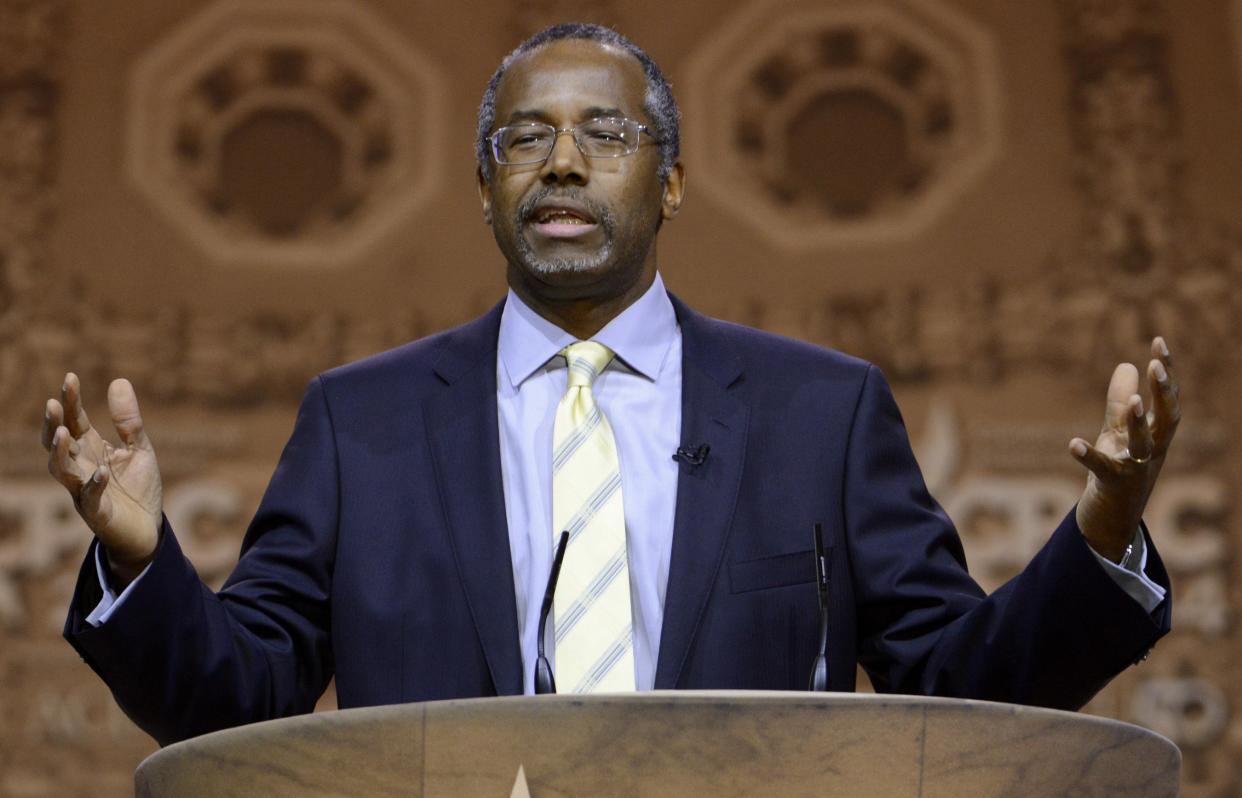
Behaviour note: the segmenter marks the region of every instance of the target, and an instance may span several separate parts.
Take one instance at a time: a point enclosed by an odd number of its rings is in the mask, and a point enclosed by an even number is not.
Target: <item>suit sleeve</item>
[[[85,620],[100,593],[94,566],[95,542],[88,552],[66,622],[65,637],[111,689],[122,709],[162,745],[230,726],[311,711],[333,673],[329,604],[337,528],[339,480],[331,419],[319,379],[314,380],[305,394],[293,433],[244,540],[239,564],[219,594],[212,593],[198,578],[165,519],[160,547],[148,572],[106,624],[94,628]]]
[[[1140,658],[1169,630],[1171,596],[1149,614],[1107,575],[1081,536],[1072,510],[1023,572],[987,597],[968,574],[962,544],[952,523],[926,490],[895,402],[880,372],[871,366],[864,380],[848,444],[845,493],[847,541],[857,600],[859,659],[879,691],[994,700],[1067,709],[1079,709],[1115,675]],[[1149,537],[1148,575],[1167,589],[1168,577]]]

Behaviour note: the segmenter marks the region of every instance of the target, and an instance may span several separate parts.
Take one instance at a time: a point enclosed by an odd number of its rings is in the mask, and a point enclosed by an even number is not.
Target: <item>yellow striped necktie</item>
[[[566,529],[570,534],[554,602],[556,680],[559,691],[576,693],[630,691],[635,689],[631,601],[619,459],[612,429],[595,400],[591,385],[615,355],[610,349],[593,341],[574,343],[562,351],[568,362],[568,388],[557,409],[553,440],[553,539]]]

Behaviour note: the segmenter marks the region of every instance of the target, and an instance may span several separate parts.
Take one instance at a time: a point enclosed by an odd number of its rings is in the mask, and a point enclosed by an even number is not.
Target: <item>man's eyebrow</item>
[[[606,117],[625,117],[626,115],[621,109],[614,107],[604,107],[594,106],[586,109],[583,113],[583,119],[592,119]]]
[[[523,110],[519,109],[512,112],[507,119],[507,123],[521,122],[526,121],[546,121],[548,117],[546,113],[536,110]]]
[[[531,109],[518,109],[509,114],[506,124],[530,121],[549,122],[549,114],[543,111]],[[591,106],[583,110],[580,116],[582,120],[608,117],[626,117],[625,112],[616,107]]]

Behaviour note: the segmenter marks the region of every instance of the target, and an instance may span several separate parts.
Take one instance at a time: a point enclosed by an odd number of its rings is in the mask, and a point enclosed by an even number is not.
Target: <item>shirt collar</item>
[[[593,339],[609,348],[631,369],[654,382],[660,373],[677,331],[675,312],[659,273],[643,295],[608,323]],[[576,338],[537,314],[510,289],[501,317],[498,342],[498,356],[512,387],[516,388],[568,345],[576,342]]]

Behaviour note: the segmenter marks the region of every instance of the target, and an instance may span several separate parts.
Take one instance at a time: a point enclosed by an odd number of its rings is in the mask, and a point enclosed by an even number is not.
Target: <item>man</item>
[[[860,661],[879,689],[1077,707],[1168,630],[1167,578],[1139,520],[1178,422],[1177,390],[1164,341],[1156,339],[1147,373],[1154,407],[1145,413],[1136,368],[1119,365],[1109,387],[1105,426],[1094,446],[1075,438],[1069,449],[1090,471],[1083,498],[1024,572],[988,598],[969,578],[954,528],[925,490],[889,390],[875,368],[847,356],[699,316],[666,293],[656,270],[656,232],[680,209],[685,176],[677,155],[677,109],[659,68],[626,39],[595,26],[560,26],[532,38],[501,64],[480,112],[478,184],[483,210],[506,262],[510,293],[504,303],[470,324],[321,375],[310,383],[293,434],[245,540],[238,567],[218,597],[199,583],[161,512],[159,473],[131,385],[119,379],[108,390],[109,407],[123,446],[108,447],[83,414],[76,376],[47,407],[43,435],[51,469],[98,538],[84,563],[65,636],[108,683],[130,717],[163,743],[218,728],[310,710],[333,673],[341,707],[532,691],[538,641],[545,634],[562,690],[681,688],[804,689],[817,650],[819,614],[811,550],[814,524],[824,528],[830,593],[828,685],[850,691]],[[539,606],[561,529],[571,532],[552,624],[540,628]]]

